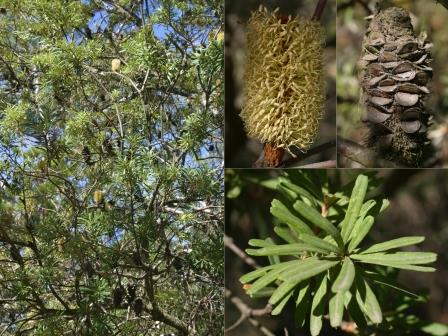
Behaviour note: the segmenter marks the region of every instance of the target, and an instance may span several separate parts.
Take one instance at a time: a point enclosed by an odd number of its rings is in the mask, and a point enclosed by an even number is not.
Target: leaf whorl
[[[361,101],[364,106],[365,114],[362,120],[367,126],[369,130],[367,145],[383,155],[386,159],[410,166],[420,166],[425,152],[428,147],[427,130],[432,116],[424,109],[424,101],[429,92],[427,85],[432,76],[432,68],[428,65],[431,61],[430,49],[431,45],[424,36],[416,37],[414,33],[409,14],[406,10],[396,7],[392,7],[379,13],[372,18],[363,41],[363,49],[359,63],[359,78],[362,91]]]

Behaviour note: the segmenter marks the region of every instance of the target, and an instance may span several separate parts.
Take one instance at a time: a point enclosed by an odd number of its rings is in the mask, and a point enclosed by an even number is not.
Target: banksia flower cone
[[[424,37],[417,38],[414,33],[409,14],[406,10],[396,7],[392,7],[377,14],[372,18],[363,42],[363,49],[359,63],[360,69],[359,77],[362,90],[361,101],[365,108],[365,115],[362,120],[367,124],[370,132],[367,145],[383,155],[387,159],[410,166],[420,166],[428,140],[426,134],[430,119],[430,115],[424,108],[423,102],[429,91],[427,84],[432,76],[432,69],[429,65],[431,58],[429,50],[431,46]]]
[[[294,18],[279,16],[277,12],[269,13],[265,8],[261,8],[252,14],[247,27],[247,47],[245,81],[245,102],[241,115],[248,135],[257,138],[262,142],[276,148],[287,148],[294,145],[303,150],[307,150],[317,134],[325,100],[323,64],[323,35],[320,23],[299,17]]]

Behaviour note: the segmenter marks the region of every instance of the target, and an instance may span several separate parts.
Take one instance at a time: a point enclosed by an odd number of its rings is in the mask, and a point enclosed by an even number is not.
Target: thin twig
[[[379,158],[377,153],[354,142],[353,141],[341,138],[338,138],[337,143],[337,149],[338,155],[343,156],[352,161],[356,162],[365,167],[396,168],[401,166],[393,162]]]
[[[308,150],[306,153],[301,152],[300,153],[296,147],[290,147],[289,150],[296,155],[298,156],[296,157],[287,159],[279,166],[281,167],[288,168],[286,167],[291,167],[295,164],[309,157],[322,152],[326,150],[331,148],[336,147],[336,142],[337,141],[333,140],[316,146]]]
[[[312,15],[312,20],[319,21],[322,15],[324,9],[327,2],[327,0],[319,0],[314,12],[313,17]]]
[[[299,168],[335,168],[336,166],[336,160],[328,160],[326,161],[319,162],[315,163],[312,163],[300,166]]]
[[[268,303],[264,308],[258,309],[253,309],[248,306],[238,297],[233,295],[231,291],[226,288],[225,291],[225,298],[235,305],[236,308],[240,311],[241,315],[239,319],[228,328],[226,328],[225,332],[228,332],[234,329],[247,319],[253,326],[260,330],[261,333],[266,336],[276,336],[271,331],[254,318],[252,317],[258,317],[265,316],[270,314],[272,310],[272,306]]]
[[[224,245],[228,248],[247,264],[252,267],[256,269],[261,267],[256,263],[256,261],[250,257],[243,251],[237,246],[234,244],[233,239],[226,235],[224,235]]]
[[[232,292],[228,289],[226,287],[225,292],[225,297],[228,299],[238,307],[243,314],[249,317],[260,317],[265,316],[270,314],[272,310],[272,305],[268,304],[264,307],[259,309],[255,309],[251,308],[244,303],[239,297],[235,296],[233,296]]]

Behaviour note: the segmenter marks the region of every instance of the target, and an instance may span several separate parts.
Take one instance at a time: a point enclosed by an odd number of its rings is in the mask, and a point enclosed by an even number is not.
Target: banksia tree
[[[428,143],[427,130],[431,117],[429,113],[424,107],[424,101],[429,91],[427,85],[432,75],[432,69],[429,65],[431,58],[429,50],[431,45],[422,34],[417,38],[413,30],[409,14],[405,9],[393,7],[380,12],[372,17],[364,39],[361,57],[359,64],[360,68],[359,78],[362,91],[361,101],[366,111],[363,121],[367,124],[369,131],[367,145],[389,160],[409,166],[420,166]]]
[[[284,150],[291,146],[296,146],[304,151],[308,149],[317,135],[325,98],[323,64],[322,56],[323,35],[321,25],[316,21],[300,17],[280,16],[276,9],[272,14],[266,8],[260,7],[258,11],[253,12],[247,27],[247,53],[245,79],[245,102],[241,115],[248,135],[256,138],[265,144],[265,163],[269,166],[275,166],[280,164]]]
[[[221,281],[223,274],[222,241],[222,187],[223,51],[223,41],[216,36],[223,25],[221,1],[171,0],[138,1],[18,0],[0,0],[0,332],[3,336],[20,335],[169,335],[222,335],[223,313]],[[182,268],[182,276],[172,269],[172,260],[186,245],[190,251]]]

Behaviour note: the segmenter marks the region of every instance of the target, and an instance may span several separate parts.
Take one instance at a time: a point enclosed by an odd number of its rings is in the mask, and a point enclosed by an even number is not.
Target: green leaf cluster
[[[307,316],[311,335],[320,334],[324,317],[328,315],[332,327],[339,327],[345,315],[349,315],[361,329],[371,325],[380,325],[384,319],[381,303],[378,299],[378,288],[385,284],[400,290],[393,281],[382,275],[382,266],[400,269],[424,272],[434,272],[434,268],[424,265],[436,262],[437,254],[429,252],[397,252],[393,250],[423,242],[425,237],[415,236],[403,237],[369,246],[361,246],[363,241],[371,228],[375,220],[388,206],[387,199],[368,199],[369,177],[360,173],[353,182],[348,184],[352,188],[351,192],[345,191],[329,194],[328,181],[323,176],[298,171],[292,173],[289,178],[283,177],[277,180],[276,188],[280,193],[280,198],[272,200],[271,213],[276,219],[274,230],[283,243],[277,245],[270,239],[251,239],[248,244],[254,247],[245,251],[251,256],[268,256],[270,265],[245,274],[240,279],[247,289],[247,294],[253,297],[269,296],[269,303],[274,306],[272,315],[280,314],[290,300],[295,304],[297,326],[304,326]]]

